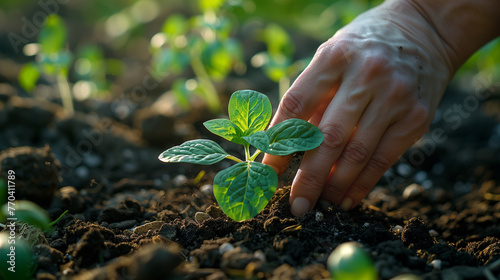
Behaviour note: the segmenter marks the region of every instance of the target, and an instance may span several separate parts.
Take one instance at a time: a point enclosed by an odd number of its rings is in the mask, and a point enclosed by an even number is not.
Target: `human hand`
[[[383,4],[359,16],[352,22],[340,30],[330,39],[320,46],[310,64],[297,79],[282,100],[271,126],[290,118],[301,118],[317,125],[324,135],[324,141],[317,149],[306,152],[293,183],[290,198],[292,215],[299,216],[312,209],[320,197],[347,210],[360,203],[390,166],[414,143],[426,132],[446,87],[455,70],[445,43],[425,18],[415,7],[394,1],[390,4]],[[272,166],[281,174],[288,164],[286,158],[266,154],[263,162]]]

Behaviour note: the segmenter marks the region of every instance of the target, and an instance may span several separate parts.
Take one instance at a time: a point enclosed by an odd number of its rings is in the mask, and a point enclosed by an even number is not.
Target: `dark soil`
[[[15,88],[3,83],[0,87],[0,163],[2,177],[10,170],[16,171],[19,190],[17,199],[29,199],[45,207],[53,220],[65,210],[70,210],[46,237],[47,243],[34,246],[34,255],[38,264],[34,277],[38,279],[326,279],[330,276],[325,266],[329,254],[341,243],[354,240],[360,242],[371,255],[381,279],[390,279],[401,274],[413,273],[427,279],[494,279],[500,276],[500,105],[500,90],[493,91],[477,110],[467,112],[468,116],[450,123],[439,115],[455,116],[447,111],[454,104],[462,104],[467,96],[457,92],[448,93],[428,134],[407,153],[384,177],[362,205],[347,213],[334,205],[319,205],[305,216],[297,218],[291,215],[288,201],[291,181],[300,161],[300,155],[296,155],[290,169],[281,178],[281,186],[266,209],[253,219],[242,222],[231,221],[218,207],[212,193],[211,182],[217,171],[229,163],[225,162],[209,167],[184,164],[165,164],[156,159],[165,148],[191,138],[210,137],[200,123],[213,117],[201,108],[185,113],[170,115],[161,114],[148,107],[134,109],[126,119],[118,119],[111,113],[112,103],[95,100],[77,104],[77,115],[67,119],[58,104],[20,96]],[[438,141],[432,138],[437,129],[443,129],[447,141]],[[241,152],[221,139],[213,138],[232,152]]]

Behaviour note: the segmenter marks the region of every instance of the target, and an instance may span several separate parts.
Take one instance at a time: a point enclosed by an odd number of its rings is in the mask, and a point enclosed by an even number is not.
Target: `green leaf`
[[[243,162],[234,165],[218,173],[214,179],[214,194],[222,210],[232,219],[236,221],[241,221],[249,219],[255,216],[263,210],[270,200],[276,190],[278,178],[276,173],[271,166],[256,162]]]
[[[18,81],[22,88],[24,88],[26,91],[31,92],[34,88],[40,76],[40,72],[37,66],[33,63],[26,63],[21,69],[19,73]]]
[[[233,93],[230,99],[228,107],[228,111],[230,119],[242,132],[242,136],[248,136],[257,131],[263,131],[267,126],[271,118],[272,110],[271,104],[267,96],[256,91],[250,90],[241,90]]]
[[[65,48],[67,36],[67,32],[65,24],[59,16],[55,14],[52,14],[47,17],[41,30],[39,36],[39,42],[41,45],[42,53],[48,54],[55,53],[59,52]]]
[[[166,19],[162,27],[162,32],[166,34],[168,38],[172,40],[173,39],[178,36],[183,35],[187,32],[189,28],[189,24],[185,16],[181,14],[173,14]]]
[[[183,72],[189,63],[189,57],[184,53],[178,50],[174,49],[164,48],[156,56],[153,62],[153,69],[155,77],[158,79],[166,77],[169,73],[179,74]]]
[[[30,201],[24,200],[15,201],[15,216],[18,220],[23,221],[31,225],[38,227],[43,230],[46,230],[50,228],[50,219],[48,215],[45,210],[36,204]],[[8,204],[3,204],[2,211],[4,215],[10,217],[9,213]]]
[[[223,4],[224,4],[225,0],[199,0],[199,4],[200,8],[203,12],[212,11],[216,12],[216,11],[220,9]]]
[[[229,156],[217,143],[211,140],[202,139],[198,139],[185,142],[179,146],[176,146],[169,149],[160,154],[159,159],[164,162],[179,162],[200,164],[205,165],[209,165],[220,161]]]
[[[311,150],[319,146],[323,141],[323,134],[317,127],[306,121],[299,119],[288,119],[272,127],[266,131],[270,141],[269,149],[264,152],[274,155],[287,155],[295,152]]]
[[[269,137],[267,133],[263,131],[259,131],[249,136],[243,137],[243,139],[256,148],[266,153],[269,149],[270,141]]]
[[[215,119],[204,122],[204,126],[212,133],[232,142],[240,144],[244,144],[245,143],[241,137],[242,133],[229,119]]]

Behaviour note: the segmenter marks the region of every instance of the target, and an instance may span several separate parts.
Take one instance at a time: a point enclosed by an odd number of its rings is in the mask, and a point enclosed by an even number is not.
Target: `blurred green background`
[[[268,78],[269,84],[252,86],[257,90],[269,90],[274,87],[281,94],[305,66],[319,45],[362,12],[382,2],[378,0],[312,0],[308,1],[286,0],[125,0],[98,1],[94,0],[3,0],[0,4],[0,66],[0,82],[18,83],[19,68],[29,62],[36,62],[38,50],[29,43],[39,43],[39,32],[46,17],[51,13],[59,14],[67,31],[67,40],[64,46],[71,54],[67,63],[68,80],[76,86],[78,81],[87,81],[77,85],[88,90],[85,94],[72,93],[82,99],[99,95],[115,97],[120,92],[129,90],[150,72],[162,84],[157,91],[175,90],[180,105],[188,103],[187,91],[196,91],[195,86],[199,84],[210,87],[196,68],[196,61],[189,61],[184,58],[193,55],[193,48],[198,48],[206,67],[206,78],[215,85],[213,90],[219,90],[218,83],[229,75],[245,77],[251,80]],[[500,80],[500,38],[484,47],[466,62],[452,82],[466,88],[474,89],[478,86],[486,87]],[[183,34],[169,34],[165,30],[166,21],[174,15],[182,15],[189,24],[186,29],[201,28],[196,39],[185,29]],[[174,44],[168,45],[168,36],[187,40],[185,44],[192,48],[190,52],[176,51]],[[21,83],[26,90],[40,82],[30,69]],[[203,28],[211,28],[216,34],[217,45],[203,34]],[[263,68],[263,76],[251,75],[254,68]],[[211,93],[198,91],[202,98],[208,99]],[[213,26],[207,27],[212,17],[216,19]],[[171,75],[160,75],[161,71],[175,74]],[[202,17],[201,23],[192,23]],[[169,53],[162,52],[166,45]],[[198,41],[204,41],[204,45],[199,46]],[[232,51],[232,56],[223,55]],[[211,66],[210,61],[219,61]],[[163,33],[167,38],[156,35]],[[13,68],[7,65],[18,65]]]

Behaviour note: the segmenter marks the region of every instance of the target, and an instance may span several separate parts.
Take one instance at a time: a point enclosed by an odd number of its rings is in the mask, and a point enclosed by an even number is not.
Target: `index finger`
[[[309,120],[320,103],[325,99],[331,99],[336,94],[332,90],[338,82],[343,71],[346,65],[347,57],[341,44],[328,41],[319,47],[311,62],[299,76],[286,93],[280,102],[278,109],[271,123],[271,126],[291,118],[297,118],[305,120]]]

